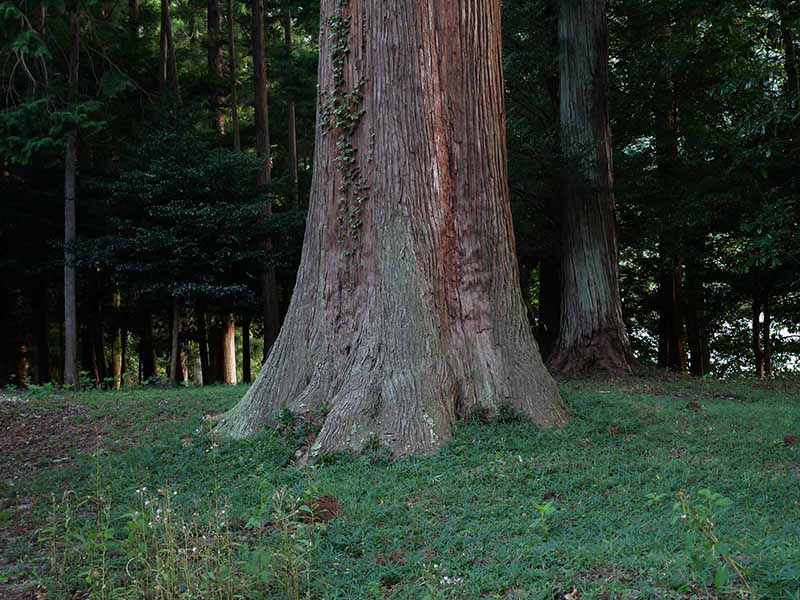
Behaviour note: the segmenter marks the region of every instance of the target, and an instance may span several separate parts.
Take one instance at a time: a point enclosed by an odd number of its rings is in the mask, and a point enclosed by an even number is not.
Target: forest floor
[[[335,455],[314,466],[292,467],[292,457],[308,433],[300,423],[244,441],[218,441],[208,434],[211,416],[231,407],[244,392],[244,387],[179,389],[149,388],[72,395],[0,392],[0,598],[315,598],[493,599],[660,598],[800,598],[800,382],[725,382],[632,378],[564,383],[561,388],[574,418],[564,430],[540,431],[514,418],[464,424],[450,443],[434,456],[391,460],[379,448],[362,457]]]

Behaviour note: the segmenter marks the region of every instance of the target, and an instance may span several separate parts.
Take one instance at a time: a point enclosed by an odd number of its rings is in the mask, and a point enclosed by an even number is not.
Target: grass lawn
[[[141,598],[145,578],[159,598],[198,597],[199,591],[181,596],[181,565],[206,582],[202,598],[306,598],[454,598],[690,598],[745,597],[745,584],[720,554],[740,565],[753,598],[800,598],[800,440],[800,385],[796,382],[694,382],[683,380],[625,379],[614,382],[572,382],[561,386],[574,418],[564,430],[541,431],[513,419],[463,425],[450,443],[434,456],[390,461],[379,448],[363,457],[331,456],[318,466],[289,466],[303,432],[267,433],[248,441],[214,441],[202,416],[227,410],[243,393],[245,388],[139,389],[122,392],[88,392],[73,397],[47,393],[19,396],[4,391],[0,407],[0,598],[79,598],[88,590],[97,598]],[[710,517],[718,544],[710,553],[705,517]],[[674,507],[680,489],[684,491],[690,509]]]

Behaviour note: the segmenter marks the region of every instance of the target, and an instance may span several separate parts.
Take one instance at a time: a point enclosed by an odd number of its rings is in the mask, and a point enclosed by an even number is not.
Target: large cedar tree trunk
[[[359,450],[376,441],[399,455],[431,452],[451,436],[456,421],[476,412],[492,414],[504,405],[542,426],[560,426],[568,420],[555,383],[545,369],[529,327],[520,291],[508,194],[501,55],[500,0],[395,0],[322,0],[321,11],[320,93],[314,176],[302,261],[292,301],[279,337],[257,379],[241,402],[223,418],[220,430],[240,437],[277,423],[281,410],[325,415],[322,427],[306,458],[341,449]]]
[[[559,24],[561,91],[561,144],[569,166],[563,182],[563,210],[561,222],[561,315],[558,341],[548,363],[552,370],[569,374],[602,371],[621,373],[630,371],[633,358],[623,320],[619,288],[617,243],[615,227],[611,138],[608,111],[608,37],[605,0],[562,0]]]
[[[76,390],[80,389],[80,379],[78,369],[77,287],[75,259],[76,225],[76,177],[78,153],[78,129],[74,125],[66,134],[64,195],[65,203],[64,239],[64,384]],[[70,29],[69,92],[71,102],[77,101],[79,77],[80,33],[80,22],[79,9],[77,5],[70,14]]]

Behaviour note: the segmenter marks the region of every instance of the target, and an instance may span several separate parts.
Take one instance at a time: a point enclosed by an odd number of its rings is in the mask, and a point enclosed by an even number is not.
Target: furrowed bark
[[[566,374],[579,374],[594,371],[621,373],[630,371],[633,359],[622,316],[618,271],[618,257],[614,211],[611,136],[608,113],[608,37],[605,0],[562,0],[559,23],[561,87],[561,144],[570,169],[563,179],[563,209],[561,221],[561,315],[558,341],[548,363],[551,369]]]
[[[320,92],[314,175],[301,267],[286,321],[263,369],[245,397],[221,420],[220,431],[242,437],[276,424],[282,411],[326,414],[321,431],[305,458],[340,449],[360,450],[377,440],[398,455],[430,453],[451,436],[455,422],[476,412],[492,414],[504,405],[542,426],[559,426],[568,420],[556,386],[545,369],[529,327],[520,292],[507,185],[500,26],[500,0],[461,0],[445,3],[432,0],[322,0]]]

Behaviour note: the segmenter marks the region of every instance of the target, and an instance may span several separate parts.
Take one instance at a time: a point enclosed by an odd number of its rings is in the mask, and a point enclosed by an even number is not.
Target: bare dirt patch
[[[103,423],[90,419],[86,408],[66,398],[52,397],[45,402],[27,399],[23,397],[7,396],[0,398],[0,473],[7,486],[26,474],[41,468],[67,463],[79,452],[90,453],[99,448],[107,433]]]

